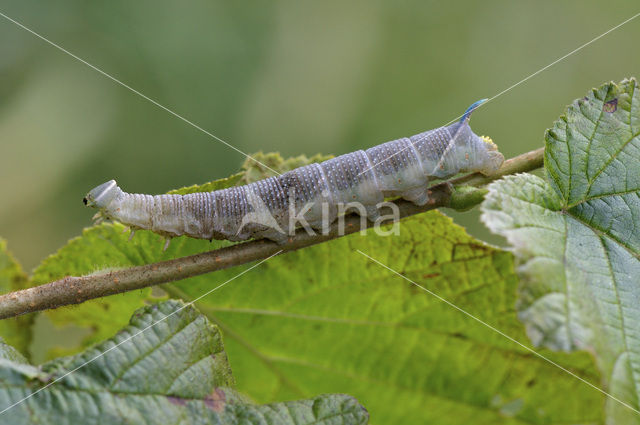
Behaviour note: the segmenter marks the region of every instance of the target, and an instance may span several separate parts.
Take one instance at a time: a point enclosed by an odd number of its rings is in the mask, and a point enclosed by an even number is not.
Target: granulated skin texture
[[[302,217],[313,229],[319,229],[335,220],[341,206],[355,202],[361,207],[354,210],[374,221],[379,215],[377,206],[385,197],[400,196],[418,205],[428,203],[428,181],[434,178],[443,179],[462,172],[479,172],[492,175],[505,159],[490,139],[477,136],[469,127],[469,116],[478,103],[470,107],[459,122],[415,135],[377,145],[365,151],[361,150],[295,169],[277,177],[271,177],[251,184],[211,192],[182,195],[156,195],[130,194],[121,190],[113,179],[95,188],[85,197],[85,203],[100,210],[100,218],[111,218],[137,229],[147,229],[169,237],[184,235],[204,239],[225,239],[237,241],[253,238],[268,238],[283,244],[292,235],[299,221],[289,219]]]

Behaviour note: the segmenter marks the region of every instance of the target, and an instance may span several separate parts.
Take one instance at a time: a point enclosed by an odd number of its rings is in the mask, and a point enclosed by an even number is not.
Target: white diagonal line
[[[547,65],[491,97],[483,103],[477,106],[476,109],[478,109],[523,83],[579,51],[612,32],[640,16],[640,12],[622,22],[578,47]],[[380,161],[358,174],[359,175],[363,174],[391,158],[409,148],[406,147]],[[442,126],[445,127],[460,119],[464,114],[460,115]],[[414,142],[409,142],[413,145],[414,145]]]
[[[178,309],[151,324],[101,353],[59,377],[25,397],[0,411],[0,415],[30,398],[85,366],[103,356],[107,353],[116,348],[152,327],[177,313],[232,281],[282,252],[282,250],[280,250],[241,272],[230,279],[208,291],[202,295],[194,299]]]
[[[516,344],[538,357],[581,381],[589,386],[605,395],[615,401],[635,412],[640,414],[640,410],[637,409],[591,383],[550,359],[522,343],[468,312],[435,293],[396,271],[370,256],[359,250],[355,250],[359,253],[367,258],[409,282],[420,289],[426,292],[455,309]]]
[[[19,22],[0,12],[1,16],[37,37],[52,46],[72,57],[99,73],[162,109],[200,131],[250,159],[280,176],[282,174],[244,152],[217,136],[199,126],[181,115],[166,107],[111,75],[79,57]]]
[[[532,74],[523,79],[500,92],[487,100],[484,104],[479,105],[478,108],[491,101],[514,88],[523,83],[542,72],[561,61],[572,55],[580,50],[612,32],[638,17],[640,16],[640,12],[617,25],[613,27],[589,41],[580,46],[551,63]]]

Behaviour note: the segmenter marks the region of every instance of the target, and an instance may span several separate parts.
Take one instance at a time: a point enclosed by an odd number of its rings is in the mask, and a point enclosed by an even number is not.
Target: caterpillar
[[[149,229],[168,238],[183,235],[204,239],[227,239],[233,241],[267,238],[284,244],[302,223],[314,229],[324,229],[344,211],[344,205],[357,205],[356,211],[373,222],[380,217],[379,207],[386,197],[400,196],[418,205],[424,205],[429,201],[427,183],[433,179],[445,179],[461,172],[478,172],[491,175],[502,165],[504,158],[490,138],[476,135],[469,126],[470,115],[484,100],[471,105],[456,123],[336,157],[323,162],[310,164],[275,177],[271,177],[246,185],[209,192],[194,193],[183,195],[170,194],[160,195],[132,194],[122,191],[113,179],[92,189],[83,200],[86,205],[99,209],[96,219],[115,219],[133,229]]]

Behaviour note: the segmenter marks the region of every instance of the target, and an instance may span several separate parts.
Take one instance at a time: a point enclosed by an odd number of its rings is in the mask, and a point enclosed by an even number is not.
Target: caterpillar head
[[[98,222],[109,217],[108,211],[110,206],[114,200],[120,196],[123,192],[117,185],[115,180],[110,180],[92,189],[83,199],[83,203],[86,205],[101,210],[93,217]]]

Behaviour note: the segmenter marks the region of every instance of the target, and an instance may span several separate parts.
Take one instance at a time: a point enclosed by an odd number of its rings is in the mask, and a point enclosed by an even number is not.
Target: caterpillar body
[[[186,235],[194,238],[240,240],[266,238],[284,244],[304,221],[313,229],[323,229],[337,218],[344,205],[357,203],[359,214],[374,222],[379,216],[378,207],[385,197],[400,196],[418,205],[424,205],[429,201],[427,184],[431,178],[443,179],[462,172],[479,172],[491,175],[503,164],[504,158],[490,138],[477,136],[469,126],[470,113],[483,101],[479,101],[470,106],[458,122],[409,137],[395,140],[376,146],[298,168],[276,177],[271,177],[246,185],[214,191],[180,195],[170,194],[160,195],[132,194],[122,191],[113,179],[91,190],[83,200],[85,204],[99,209],[98,217],[115,219],[134,229],[147,229],[168,237]]]

